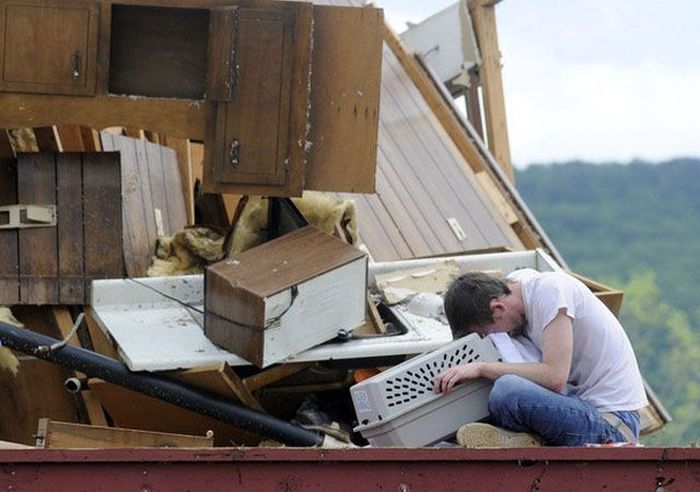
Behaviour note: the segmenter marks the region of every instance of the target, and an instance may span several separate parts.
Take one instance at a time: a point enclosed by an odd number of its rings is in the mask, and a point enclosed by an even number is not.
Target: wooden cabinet
[[[303,189],[305,172],[309,110],[309,85],[311,73],[311,11],[308,4],[289,3],[271,8],[238,8],[235,17],[223,10],[212,12],[212,19],[220,28],[216,35],[228,40],[233,47],[231,100],[218,102],[212,106],[210,128],[207,133],[204,184],[208,191],[283,196],[300,196]],[[216,87],[226,86],[220,82],[212,81]],[[217,14],[222,20],[216,22]]]
[[[0,0],[0,128],[78,124],[94,128],[127,126],[205,142],[203,190],[207,192],[275,196],[301,196],[303,189],[373,193],[377,148],[383,18],[381,9],[317,5],[311,2],[256,0]]]
[[[96,1],[74,0],[0,0],[0,90],[52,94],[91,95],[95,92],[97,40],[99,7]]]

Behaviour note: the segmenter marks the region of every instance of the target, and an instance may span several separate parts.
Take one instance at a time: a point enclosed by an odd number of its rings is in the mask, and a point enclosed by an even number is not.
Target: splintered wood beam
[[[172,377],[180,381],[216,394],[225,397],[237,400],[254,409],[263,410],[257,399],[252,395],[251,391],[228,364],[222,363],[216,366],[195,368],[172,373]]]
[[[511,181],[514,182],[514,174],[511,159],[508,134],[501,68],[501,54],[499,49],[495,13],[495,3],[491,0],[468,0],[469,9],[481,56],[480,77],[482,83],[488,146],[497,161]]]

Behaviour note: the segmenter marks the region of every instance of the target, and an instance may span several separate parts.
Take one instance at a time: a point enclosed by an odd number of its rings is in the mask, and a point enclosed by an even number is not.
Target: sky
[[[497,27],[502,58],[505,101],[512,159],[515,166],[523,167],[529,164],[579,159],[594,162],[644,160],[655,162],[678,157],[700,157],[700,0],[504,0],[496,6]],[[385,17],[397,33],[406,29],[405,21],[419,22],[457,0],[377,0],[377,5],[384,8]]]

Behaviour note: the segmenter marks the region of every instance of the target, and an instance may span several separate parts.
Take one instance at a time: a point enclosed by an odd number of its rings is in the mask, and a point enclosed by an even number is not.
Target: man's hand
[[[440,374],[436,379],[434,389],[435,393],[447,393],[452,390],[455,385],[463,381],[475,379],[481,377],[482,362],[474,362],[455,366],[454,366]]]

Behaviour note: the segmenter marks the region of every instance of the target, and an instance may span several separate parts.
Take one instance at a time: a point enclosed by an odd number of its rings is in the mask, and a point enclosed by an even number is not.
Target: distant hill
[[[639,161],[628,164],[590,164],[579,162],[530,166],[516,174],[516,186],[530,208],[571,267],[579,273],[622,286],[633,273],[651,269],[655,274],[663,300],[687,313],[696,326],[700,326],[700,307],[696,291],[700,273],[700,159],[687,158],[655,164]]]
[[[579,162],[531,166],[516,173],[516,186],[530,208],[572,269],[582,274],[623,289],[625,294],[621,318],[633,344],[644,375],[675,420],[663,430],[642,442],[653,445],[700,445],[700,373],[700,305],[697,293],[700,276],[700,159],[678,159],[657,164],[637,161],[629,164],[590,164]]]

